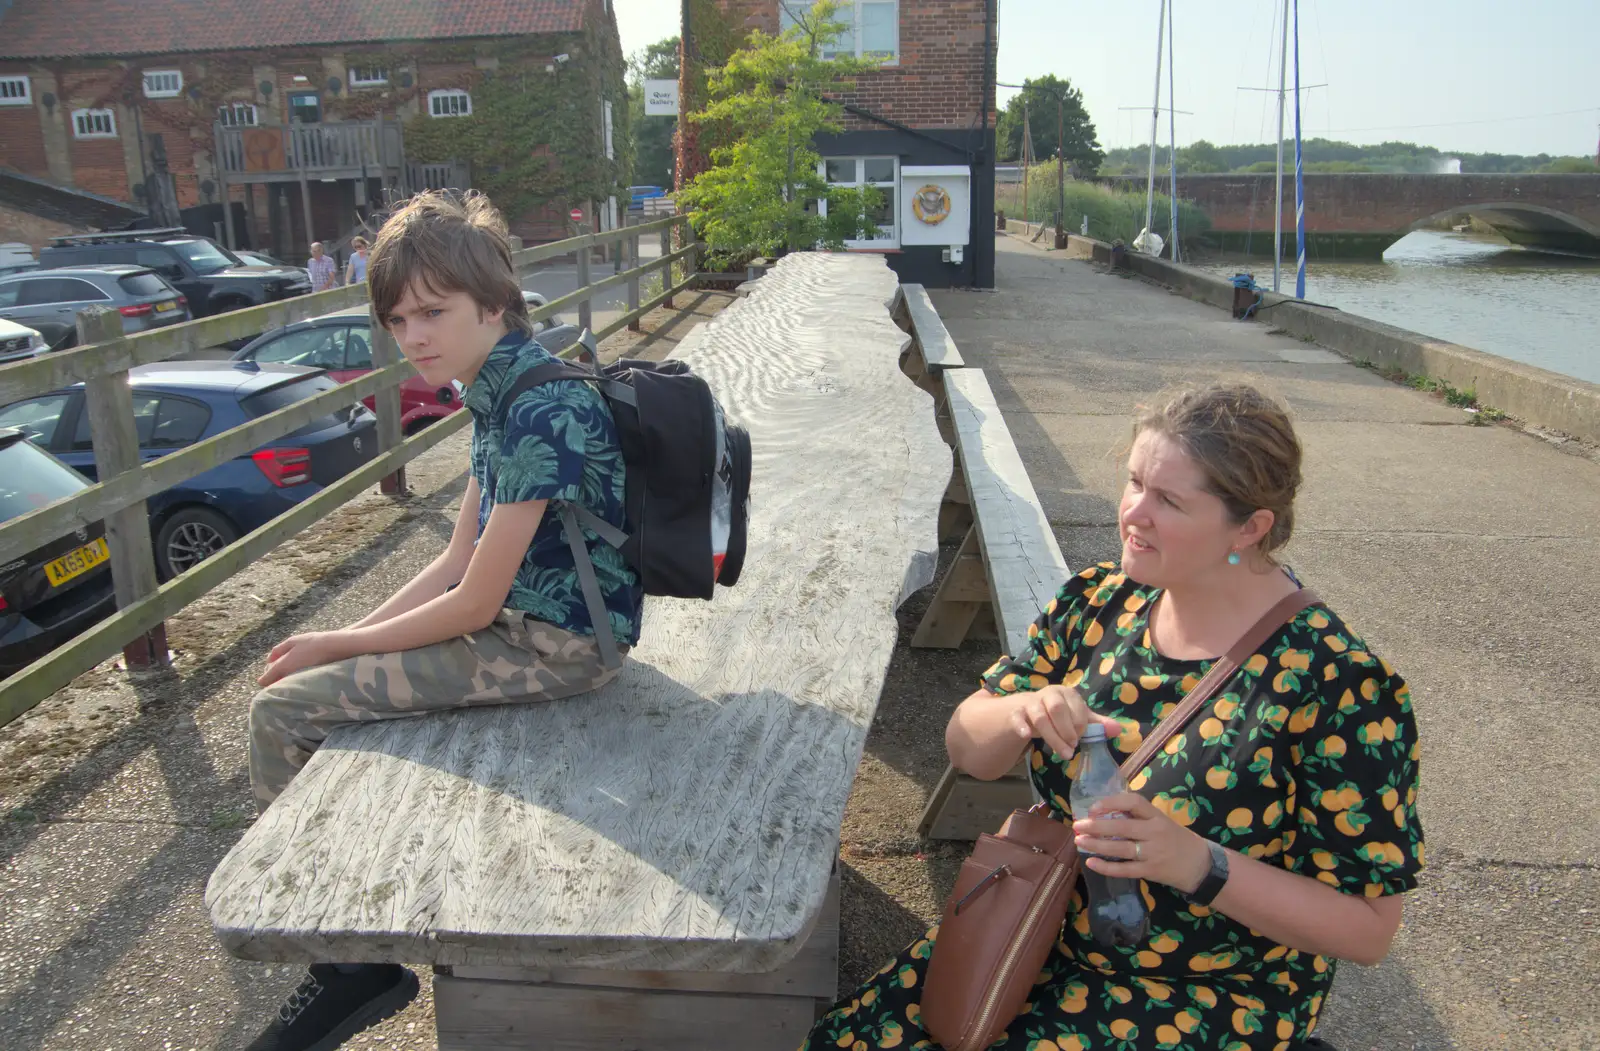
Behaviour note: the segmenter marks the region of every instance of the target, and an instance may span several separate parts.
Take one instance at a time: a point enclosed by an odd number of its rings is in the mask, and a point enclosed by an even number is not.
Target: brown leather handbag
[[[1020,1013],[1060,933],[1079,868],[1071,825],[1048,816],[1042,803],[1029,810],[1014,810],[996,835],[982,834],[971,856],[964,863],[946,905],[924,982],[922,1020],[925,1030],[948,1051],[981,1051],[1000,1037]],[[1250,657],[1303,609],[1320,601],[1309,589],[1300,589],[1277,603],[1210,670],[1121,767],[1124,777],[1132,777],[1226,684]]]

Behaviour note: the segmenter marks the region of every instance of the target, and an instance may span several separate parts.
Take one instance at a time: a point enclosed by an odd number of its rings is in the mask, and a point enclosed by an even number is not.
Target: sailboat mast
[[[1281,291],[1281,273],[1283,226],[1283,193],[1285,117],[1287,82],[1287,67],[1290,0],[1284,0],[1282,41],[1280,61],[1280,82],[1278,108],[1275,226],[1273,280],[1273,292]]]
[[[1158,140],[1163,49],[1166,35],[1167,0],[1162,0],[1160,15],[1158,22],[1158,45],[1150,142],[1147,188],[1147,204],[1145,224],[1145,230],[1150,230],[1153,219],[1153,204],[1157,140]]]
[[[1174,262],[1179,261],[1178,226],[1178,198],[1175,135],[1175,41],[1173,30],[1176,0],[1170,0],[1167,7],[1168,64],[1169,122],[1170,211],[1169,221],[1170,259]]]
[[[1296,297],[1304,300],[1306,292],[1306,264],[1307,254],[1305,224],[1305,194],[1303,166],[1303,143],[1300,88],[1301,80],[1298,11],[1299,0],[1294,0],[1294,55],[1295,77],[1295,157],[1297,262]]]

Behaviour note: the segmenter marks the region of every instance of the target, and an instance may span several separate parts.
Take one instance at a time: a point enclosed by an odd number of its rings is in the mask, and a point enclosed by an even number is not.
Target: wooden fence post
[[[375,396],[379,450],[380,455],[397,447],[402,441],[401,419],[402,415],[400,388],[397,384],[378,391]],[[382,369],[400,362],[401,356],[399,349],[391,334],[380,324],[375,312],[369,308],[369,320],[372,343],[371,348],[374,369]],[[404,466],[380,481],[380,491],[388,496],[402,494],[407,490]]]
[[[661,231],[661,257],[665,258],[673,253],[673,227],[669,226]],[[669,263],[661,271],[663,278],[663,291],[669,293],[675,287],[676,282],[674,274],[675,266]],[[670,310],[675,309],[674,298],[669,294],[663,303],[664,307]]]
[[[128,371],[120,370],[86,380],[86,410],[89,416],[92,445],[99,482],[105,482],[141,466],[139,438],[133,414]],[[155,592],[158,585],[146,502],[142,500],[106,517],[105,524],[117,604],[119,610]],[[80,347],[113,343],[123,338],[122,320],[117,311],[104,307],[87,307],[77,313],[77,333]],[[124,646],[124,656],[130,669],[169,664],[164,622]]]
[[[577,285],[580,290],[591,284],[591,247],[585,244],[577,251]],[[592,329],[592,297],[586,297],[579,302],[579,329]]]
[[[626,266],[628,270],[637,270],[640,265],[640,234],[634,233],[626,241]],[[641,305],[641,283],[637,275],[629,279],[627,286],[627,308],[630,314],[637,312]],[[638,332],[642,331],[641,318],[635,317],[628,325],[629,331]]]

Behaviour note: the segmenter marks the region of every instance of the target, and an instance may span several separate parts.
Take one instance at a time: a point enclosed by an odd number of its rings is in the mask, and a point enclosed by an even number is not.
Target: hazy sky
[[[1306,133],[1368,144],[1396,138],[1460,151],[1594,155],[1600,128],[1600,0],[1300,0],[1302,83],[1329,85],[1304,93],[1303,116]],[[1113,147],[1148,141],[1159,0],[1000,0],[999,81],[1015,83],[1051,72],[1068,78],[1081,89],[1104,146]],[[1282,0],[1175,0],[1177,101],[1180,144],[1202,137],[1220,143],[1271,141],[1275,130],[1275,96],[1236,88],[1277,86],[1275,17]],[[625,49],[631,52],[678,32],[679,0],[614,0]],[[1001,89],[1002,104],[1014,92]]]

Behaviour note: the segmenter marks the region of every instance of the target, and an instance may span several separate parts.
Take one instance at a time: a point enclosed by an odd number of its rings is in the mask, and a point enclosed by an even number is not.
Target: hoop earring
[[[1238,566],[1241,562],[1241,556],[1238,551],[1232,551],[1228,556],[1227,561],[1229,565]]]

